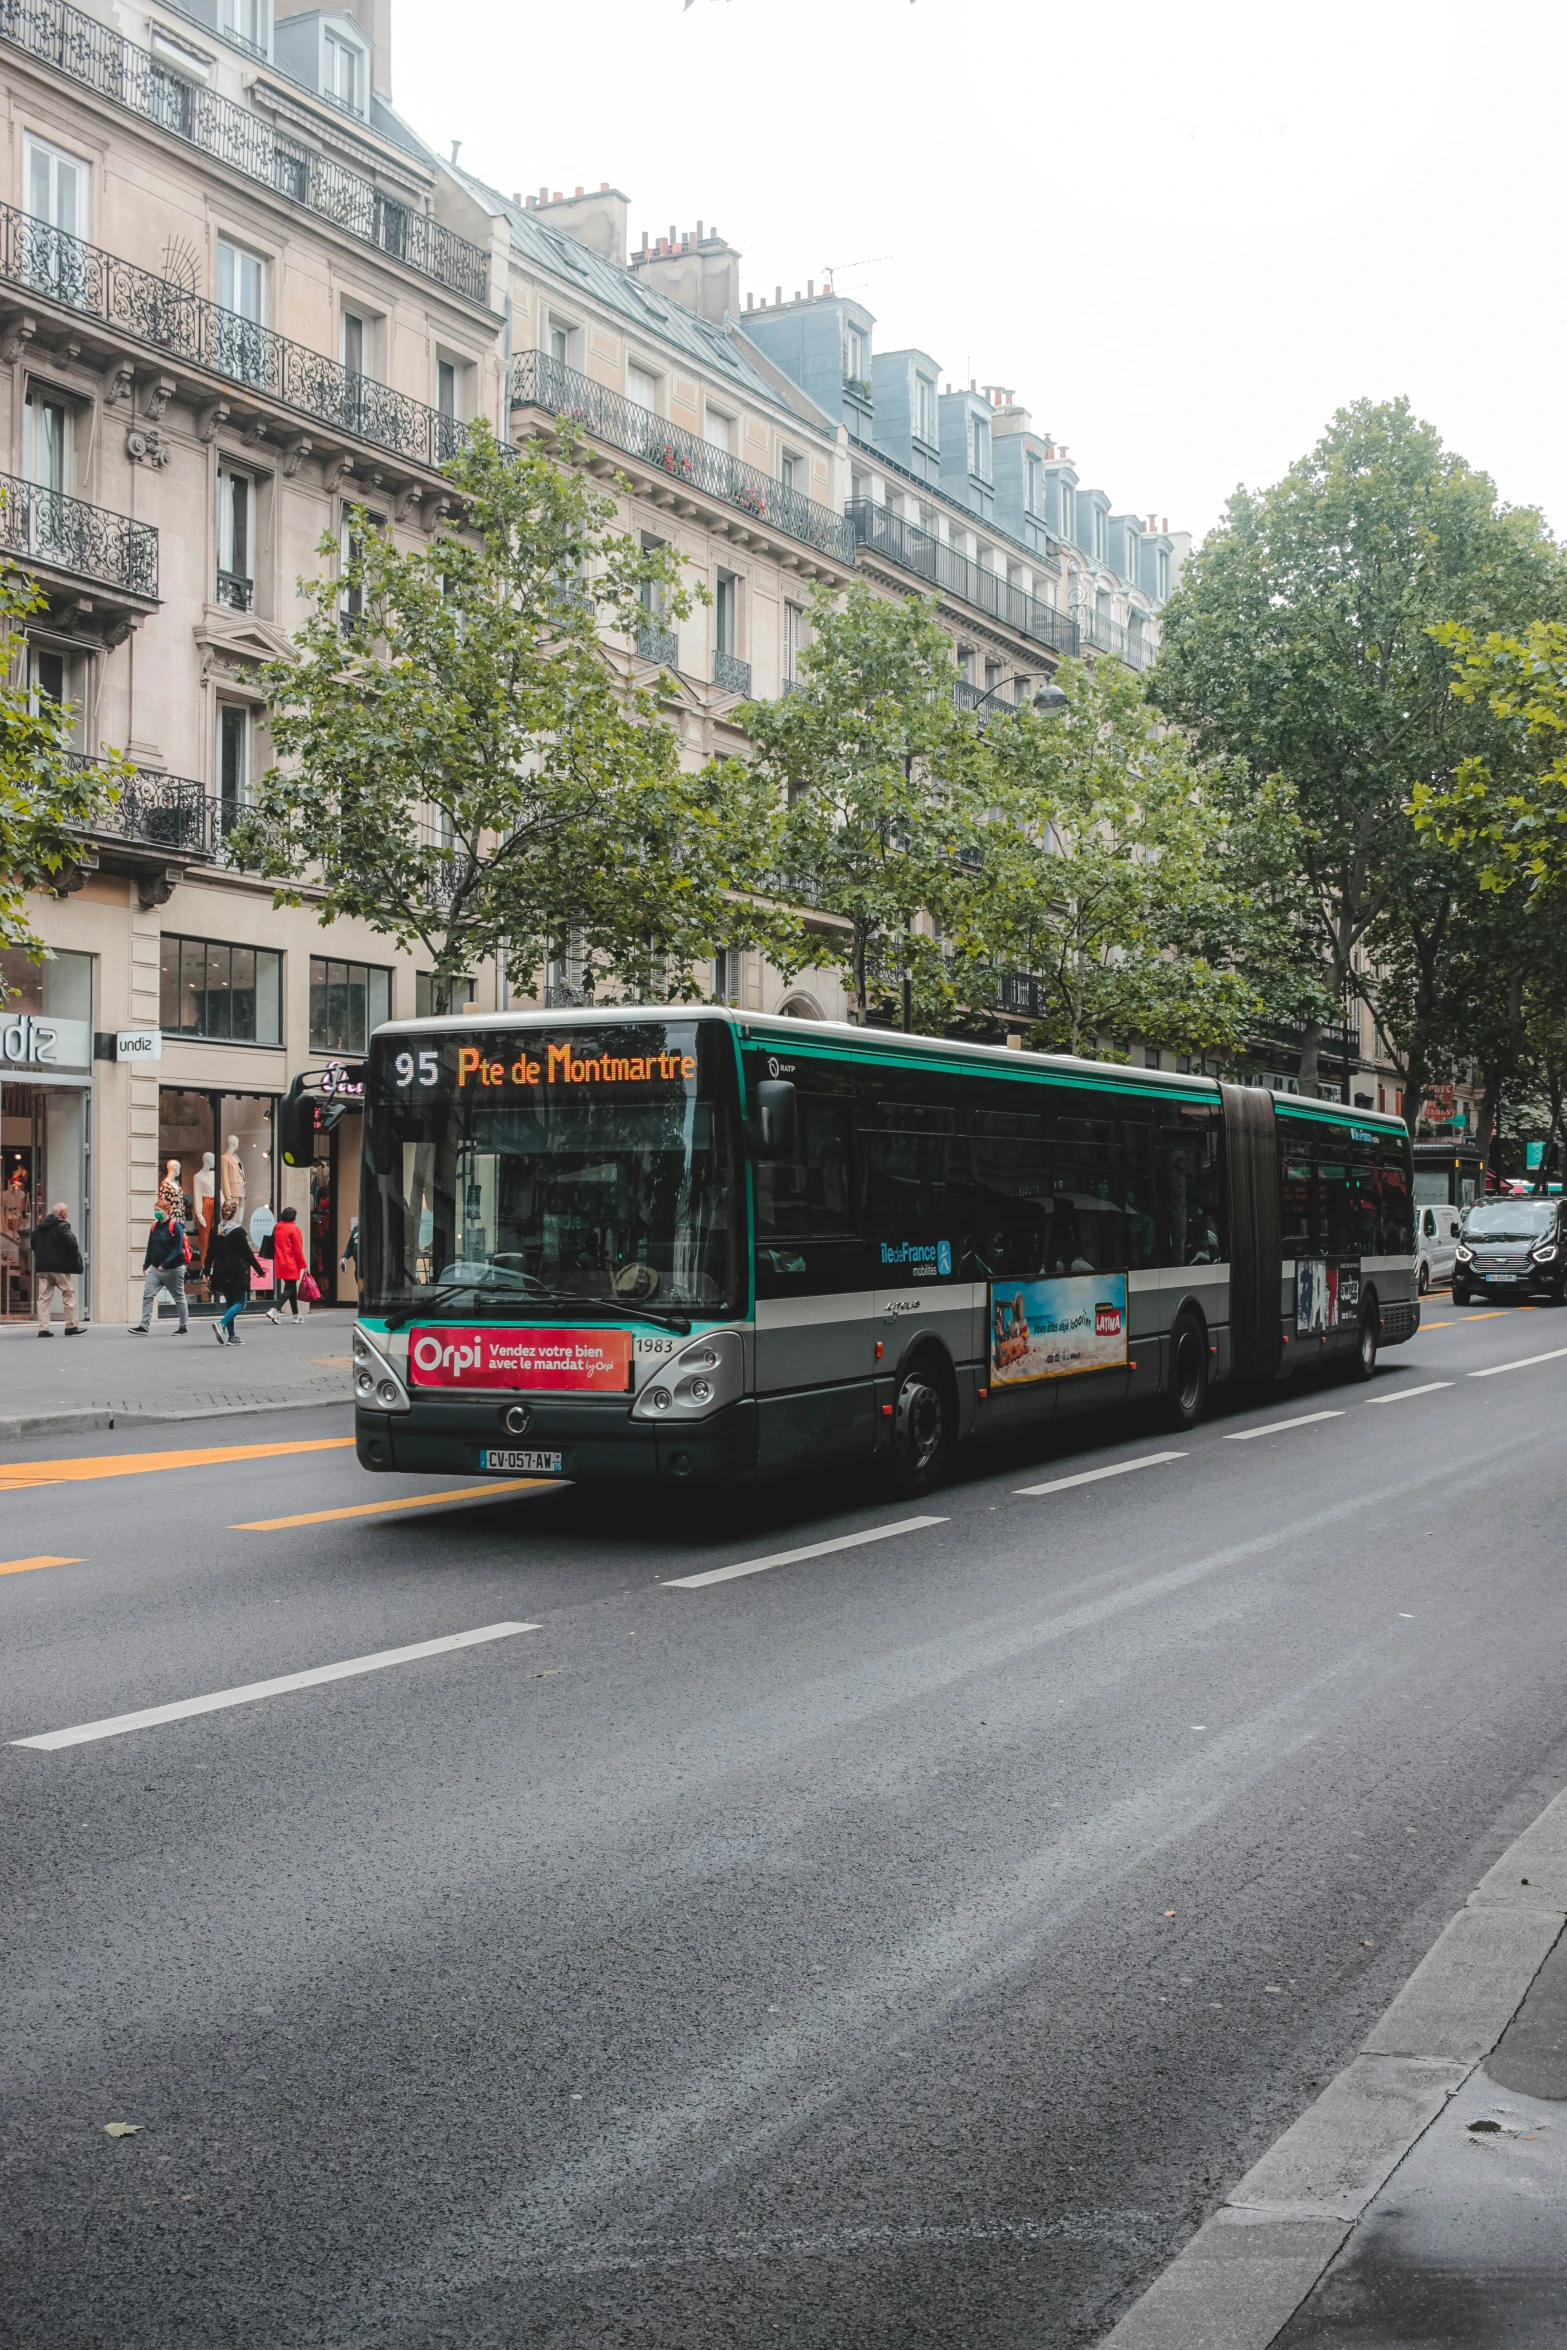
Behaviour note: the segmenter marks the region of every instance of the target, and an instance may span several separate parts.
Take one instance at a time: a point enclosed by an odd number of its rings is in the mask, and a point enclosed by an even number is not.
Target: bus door
[[[829,1458],[868,1458],[875,1444],[875,1341],[868,1251],[858,1229],[858,1176],[852,1098],[797,1084],[795,1153],[791,1159],[753,1162],[755,1217],[755,1351],[760,1465],[765,1468]]]

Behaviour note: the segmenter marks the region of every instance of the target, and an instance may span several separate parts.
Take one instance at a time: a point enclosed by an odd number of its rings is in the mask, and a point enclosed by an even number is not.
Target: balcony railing
[[[728,652],[721,650],[715,653],[713,681],[716,687],[750,699],[752,687],[751,664]]]
[[[676,633],[654,622],[647,622],[638,627],[635,641],[637,654],[642,658],[672,670],[678,668],[678,639]]]
[[[1119,658],[1130,667],[1140,670],[1151,665],[1155,650],[1143,630],[1127,628],[1086,612],[1080,629],[1084,645]]]
[[[1067,656],[1079,651],[1078,629],[1069,616],[1028,595],[992,571],[984,569],[882,505],[867,499],[850,502],[845,512],[857,546],[866,547],[938,589],[991,616],[1026,637]]]
[[[238,612],[249,612],[252,607],[255,581],[249,576],[219,569],[216,576],[216,600],[219,605]]]
[[[8,206],[0,206],[0,280],[101,323],[121,336],[205,369],[240,388],[413,462],[436,470],[459,451],[469,435],[467,425],[182,288]]]
[[[372,182],[287,137],[245,108],[199,86],[64,0],[0,0],[0,38],[245,175],[309,209],[347,234],[381,250],[471,302],[488,303],[489,259],[483,250],[427,216],[381,194]]]
[[[0,475],[0,553],[21,563],[58,569],[150,601],[158,600],[158,532],[154,527],[8,475]]]
[[[617,447],[676,483],[730,506],[841,563],[852,566],[855,542],[847,521],[804,495],[602,386],[546,354],[530,350],[513,360],[511,406],[533,406],[574,421],[593,437]]]
[[[111,806],[106,802],[80,829],[95,838],[121,842],[133,848],[206,862],[221,862],[224,841],[242,812],[238,802],[209,795],[200,781],[139,769],[119,786],[119,797]],[[93,764],[85,755],[76,755],[73,763],[81,768]]]
[[[1318,1061],[1324,1075],[1348,1059],[1353,1064],[1360,1061],[1360,1040],[1356,1030],[1341,1027],[1321,1028],[1318,1033]],[[1305,1029],[1299,1026],[1279,1025],[1265,1032],[1256,1032],[1248,1039],[1253,1052],[1260,1056],[1271,1054],[1275,1059],[1290,1060],[1297,1059],[1305,1041]]]

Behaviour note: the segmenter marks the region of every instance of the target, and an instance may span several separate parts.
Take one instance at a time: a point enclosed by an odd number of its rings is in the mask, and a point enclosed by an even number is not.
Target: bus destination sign
[[[415,1387],[450,1389],[553,1390],[559,1392],[629,1393],[632,1381],[632,1340],[629,1331],[611,1328],[501,1328],[444,1326],[414,1328],[408,1349],[410,1382]]]

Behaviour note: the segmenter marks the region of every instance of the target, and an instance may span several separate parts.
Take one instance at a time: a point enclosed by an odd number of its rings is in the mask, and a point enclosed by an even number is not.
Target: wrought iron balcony
[[[854,535],[844,519],[802,494],[542,353],[530,350],[513,359],[511,407],[532,406],[576,422],[588,435],[623,451],[676,484],[723,503],[847,566],[854,563]]]
[[[1318,1064],[1325,1075],[1347,1058],[1353,1065],[1360,1062],[1360,1040],[1357,1030],[1341,1026],[1318,1029]],[[1255,1032],[1247,1039],[1253,1051],[1259,1055],[1272,1054],[1276,1059],[1297,1060],[1305,1041],[1305,1029],[1299,1025],[1279,1024],[1266,1031]]]
[[[720,688],[749,699],[752,691],[752,677],[751,664],[728,652],[720,650],[715,653],[713,683]]]
[[[1037,974],[1009,971],[997,974],[996,1009],[1036,1020],[1043,1018],[1048,1007],[1049,983]]]
[[[0,551],[24,565],[62,571],[155,603],[158,599],[158,533],[156,528],[8,475],[0,475]]]
[[[119,786],[119,795],[112,805],[106,801],[80,829],[93,838],[150,856],[213,863],[223,860],[223,844],[242,811],[237,801],[210,796],[199,781],[140,768]],[[72,760],[78,768],[95,764],[81,753]]]
[[[641,658],[672,670],[678,668],[678,639],[676,633],[650,620],[638,628],[635,641],[637,653]]]
[[[63,0],[0,0],[0,39],[318,215],[358,241],[378,248],[472,303],[488,304],[489,258],[483,250],[431,218],[381,194],[371,181],[280,133],[256,114],[187,80],[155,57]]]
[[[1142,629],[1129,629],[1093,614],[1084,613],[1081,632],[1084,645],[1119,658],[1130,667],[1139,670],[1151,666],[1156,651]]]
[[[239,388],[406,460],[436,470],[458,452],[468,438],[469,426],[218,305],[8,206],[0,206],[0,281],[111,328],[116,340],[128,339],[201,368]]]
[[[219,569],[216,576],[216,600],[219,605],[240,612],[249,612],[253,606],[254,582],[251,577]]]
[[[1061,654],[1074,655],[1079,651],[1079,631],[1069,616],[1023,592],[996,573],[980,567],[943,542],[872,500],[856,500],[849,503],[845,513],[856,543],[943,592],[988,615],[1022,635]]]

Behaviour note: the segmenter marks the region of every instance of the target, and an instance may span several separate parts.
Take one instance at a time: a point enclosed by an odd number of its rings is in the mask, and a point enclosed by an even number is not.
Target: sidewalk
[[[1567,2342],[1567,1939],[1567,1792],[1546,1809],[1486,1875],[1345,2070],[1227,2197],[1224,2205],[1107,2337],[1101,2350],[1403,2350],[1544,2350]]]
[[[315,1308],[298,1327],[271,1325],[258,1310],[245,1314],[241,1349],[221,1348],[214,1342],[212,1317],[193,1318],[188,1336],[179,1338],[173,1316],[156,1322],[147,1338],[130,1336],[122,1323],[93,1323],[69,1341],[57,1320],[52,1338],[40,1342],[32,1323],[0,1326],[0,1442],[51,1433],[215,1417],[236,1413],[350,1401],[351,1307]]]

